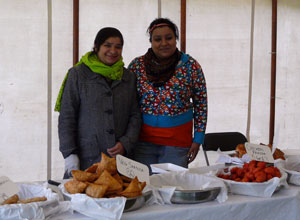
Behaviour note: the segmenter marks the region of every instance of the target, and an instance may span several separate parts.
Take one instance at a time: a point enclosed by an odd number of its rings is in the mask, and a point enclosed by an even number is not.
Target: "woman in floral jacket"
[[[148,29],[151,46],[145,55],[135,58],[130,64],[128,69],[136,75],[139,103],[142,114],[143,122],[139,142],[134,151],[134,159],[149,166],[155,163],[171,163],[187,167],[189,162],[194,160],[204,139],[207,119],[207,98],[205,78],[200,65],[196,60],[187,54],[180,52],[175,45],[178,38],[178,28],[173,22],[165,18],[158,18],[151,23]]]

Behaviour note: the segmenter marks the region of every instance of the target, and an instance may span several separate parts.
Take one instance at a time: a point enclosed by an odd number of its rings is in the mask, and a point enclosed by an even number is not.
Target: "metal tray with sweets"
[[[152,191],[147,191],[140,196],[131,198],[127,198],[124,209],[124,212],[128,212],[136,210],[144,206],[147,201],[149,200],[152,195]]]
[[[173,195],[171,199],[171,202],[175,204],[187,204],[200,203],[214,200],[217,197],[221,190],[221,187],[216,187],[212,188],[208,188],[203,190],[175,190]]]

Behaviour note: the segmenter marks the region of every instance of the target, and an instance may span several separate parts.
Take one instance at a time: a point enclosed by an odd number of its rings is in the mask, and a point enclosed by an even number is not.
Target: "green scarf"
[[[92,52],[88,52],[83,56],[82,57],[80,61],[76,64],[74,65],[76,66],[80,65],[82,63],[86,64],[92,71],[112,80],[121,80],[123,74],[123,70],[124,64],[122,58],[114,64],[111,66],[106,65],[100,61],[99,60],[96,54]],[[63,92],[67,77],[68,73],[67,73],[62,83],[56,102],[54,110],[55,111],[60,112],[62,94]]]

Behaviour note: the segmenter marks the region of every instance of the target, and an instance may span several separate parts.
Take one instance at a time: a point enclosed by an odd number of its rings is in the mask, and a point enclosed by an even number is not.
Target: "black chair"
[[[247,139],[242,133],[238,132],[221,132],[217,133],[209,133],[205,134],[204,141],[204,142],[202,146],[207,165],[209,167],[209,163],[206,151],[216,151],[219,149],[222,151],[231,151],[235,150],[237,145],[239,144],[243,144],[248,141],[247,140]]]

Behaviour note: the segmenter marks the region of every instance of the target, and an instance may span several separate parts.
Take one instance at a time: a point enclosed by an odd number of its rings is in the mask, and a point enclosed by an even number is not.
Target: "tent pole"
[[[275,117],[275,107],[276,87],[276,54],[277,50],[276,46],[277,42],[277,35],[276,37],[277,31],[277,0],[272,0],[272,43],[271,62],[271,77],[270,106],[270,116],[269,135],[269,144],[273,144],[274,133]]]
[[[180,37],[180,50],[185,53],[186,51],[186,0],[181,0],[181,20]]]
[[[73,65],[74,65],[78,62],[79,46],[79,0],[73,0]]]
[[[252,96],[252,91],[253,73],[253,47],[254,31],[255,13],[255,0],[252,0],[251,5],[251,20],[250,39],[250,53],[249,72],[249,79],[248,98],[248,105],[247,124],[246,135],[248,142],[252,141],[250,140],[251,114]]]
[[[47,48],[48,52],[47,71],[47,97],[48,95],[47,102],[47,180],[51,179],[52,174],[51,170],[52,166],[52,108],[52,101],[51,103],[52,97],[52,0],[48,0],[47,3],[48,23],[48,43]]]
[[[158,0],[158,18],[161,18],[161,0]]]

